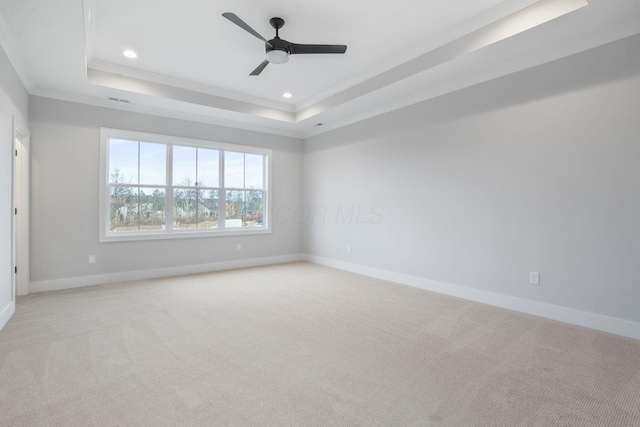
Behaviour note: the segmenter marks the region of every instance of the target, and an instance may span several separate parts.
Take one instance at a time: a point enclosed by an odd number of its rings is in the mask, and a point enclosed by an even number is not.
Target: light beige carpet
[[[628,339],[306,263],[273,266],[36,294],[17,300],[17,312],[0,334],[0,426],[521,426],[640,426],[640,341]]]

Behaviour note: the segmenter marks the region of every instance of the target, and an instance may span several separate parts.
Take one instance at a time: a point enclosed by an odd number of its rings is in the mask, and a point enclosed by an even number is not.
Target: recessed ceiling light
[[[128,49],[124,51],[123,50],[123,55],[128,58],[133,59],[137,58],[137,53],[132,50]]]
[[[292,94],[288,92],[285,92],[283,95],[283,97],[287,98],[291,98],[292,96]]]

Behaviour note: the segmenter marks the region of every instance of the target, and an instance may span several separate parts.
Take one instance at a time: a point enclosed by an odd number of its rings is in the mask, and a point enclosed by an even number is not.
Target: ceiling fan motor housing
[[[277,64],[282,64],[288,62],[289,58],[289,54],[291,53],[290,43],[277,37],[269,41],[270,47],[267,43],[266,50],[267,59],[270,63]]]
[[[275,64],[282,64],[288,62],[290,53],[291,53],[290,43],[279,38],[279,29],[283,27],[285,22],[282,18],[274,17],[269,20],[271,25],[276,31],[276,36],[266,44],[266,50],[267,62]]]

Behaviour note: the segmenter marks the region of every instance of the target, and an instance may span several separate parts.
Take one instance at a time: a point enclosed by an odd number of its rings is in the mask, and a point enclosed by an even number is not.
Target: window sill
[[[99,239],[100,243],[112,242],[135,241],[158,240],[183,239],[190,238],[206,238],[232,236],[242,236],[272,234],[270,229],[235,229],[233,230],[206,230],[208,231],[193,230],[175,231],[170,233],[162,232],[123,232],[119,234],[111,234],[101,235]]]

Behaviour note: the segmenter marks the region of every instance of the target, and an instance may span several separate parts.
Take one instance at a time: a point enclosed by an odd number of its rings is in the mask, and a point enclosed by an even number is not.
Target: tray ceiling
[[[450,0],[346,1],[300,2],[292,0],[254,1],[183,1],[69,0],[52,2],[41,0],[6,0],[0,3],[0,31],[2,46],[31,94],[109,107],[300,137],[313,135],[474,84],[547,62],[640,32],[640,6],[636,0]],[[344,44],[349,46],[345,55],[293,55],[287,64],[268,66],[259,77],[248,74],[265,59],[263,43],[221,16],[222,12],[234,12],[268,40],[276,34],[268,19],[277,16],[286,20],[279,36],[295,43]],[[134,50],[139,56],[133,60],[122,55],[125,48]],[[284,99],[285,91],[294,95]]]

